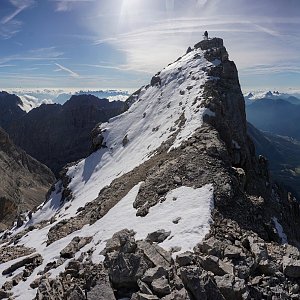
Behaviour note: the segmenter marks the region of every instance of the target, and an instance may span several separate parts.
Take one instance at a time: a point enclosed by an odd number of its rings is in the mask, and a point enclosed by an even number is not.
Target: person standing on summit
[[[206,30],[204,33],[204,37],[207,41],[208,39],[208,32]]]

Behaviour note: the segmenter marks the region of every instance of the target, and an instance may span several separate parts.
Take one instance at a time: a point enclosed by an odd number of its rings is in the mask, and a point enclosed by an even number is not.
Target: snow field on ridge
[[[68,187],[72,190],[74,200],[66,205],[71,206],[65,211],[61,212],[61,218],[68,218],[75,215],[78,208],[95,199],[102,188],[109,185],[113,180],[132,170],[150,158],[161,144],[169,139],[179,127],[178,121],[182,114],[186,117],[186,121],[178,134],[173,147],[178,147],[182,142],[190,137],[202,124],[204,114],[211,114],[210,110],[203,108],[197,108],[193,103],[198,96],[198,105],[201,101],[202,86],[208,79],[204,69],[213,65],[201,56],[202,51],[197,49],[184,56],[178,61],[170,65],[160,73],[161,87],[151,86],[143,89],[135,103],[124,113],[101,125],[107,148],[99,150],[77,164],[69,168],[67,175],[72,179]],[[129,142],[123,147],[122,142],[126,135]],[[179,94],[181,90],[186,92],[183,95]],[[196,79],[192,79],[193,74]]]
[[[147,216],[143,217],[136,217],[136,211],[132,205],[138,193],[141,183],[139,183],[101,219],[91,225],[85,225],[80,231],[74,232],[66,237],[46,246],[47,232],[52,225],[49,225],[45,228],[28,232],[18,243],[28,247],[35,247],[44,259],[43,264],[35,269],[25,282],[22,281],[16,286],[12,290],[18,299],[33,299],[37,291],[29,286],[32,281],[37,278],[38,272],[44,269],[46,264],[59,258],[59,252],[76,236],[84,237],[89,236],[93,237],[93,241],[77,252],[75,258],[79,257],[81,253],[93,248],[94,252],[92,258],[95,263],[98,263],[105,258],[99,253],[105,248],[106,242],[114,233],[126,228],[134,230],[136,233],[135,239],[143,239],[147,237],[147,234],[160,229],[171,231],[171,235],[160,245],[166,250],[170,250],[176,246],[180,246],[181,250],[175,254],[190,250],[191,251],[196,244],[200,242],[209,231],[211,220],[211,211],[213,208],[213,188],[211,184],[196,189],[189,187],[182,186],[170,191],[166,196],[166,200],[151,208]],[[50,270],[52,279],[63,271],[70,260],[68,260],[56,269]],[[2,264],[3,271],[13,263],[25,259],[22,257]],[[10,278],[3,276],[0,279],[0,285]],[[14,275],[20,273],[19,268]],[[177,224],[172,221],[179,220]]]

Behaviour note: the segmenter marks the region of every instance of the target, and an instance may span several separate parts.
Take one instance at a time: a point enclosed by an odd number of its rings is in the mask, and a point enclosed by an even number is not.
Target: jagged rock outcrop
[[[17,216],[21,213],[32,209],[42,203],[46,198],[46,193],[55,180],[53,173],[48,168],[25,153],[25,152],[14,145],[7,134],[0,127],[0,210],[0,228],[4,229],[7,225],[11,225]]]
[[[198,44],[186,54],[157,74],[150,84],[142,88],[131,97],[129,110],[105,125],[101,125],[98,132],[103,138],[97,151],[87,158],[66,168],[64,182],[58,182],[47,203],[33,216],[32,226],[40,226],[39,220],[46,212],[52,219],[44,221],[42,229],[20,232],[18,238],[6,236],[3,240],[30,247],[28,239],[37,233],[43,241],[37,251],[49,260],[37,268],[39,278],[26,277],[24,286],[31,286],[23,294],[43,300],[53,296],[57,299],[94,299],[96,291],[99,299],[197,299],[299,299],[299,250],[292,245],[300,245],[300,226],[295,226],[299,212],[299,204],[286,193],[274,184],[269,176],[267,160],[263,157],[256,157],[253,143],[247,134],[244,102],[235,65],[229,58],[221,39],[211,39]],[[9,290],[13,293],[19,293],[18,284]],[[5,267],[9,268],[13,263],[7,261]]]
[[[93,128],[99,123],[106,122],[110,118],[115,116],[125,111],[127,107],[126,102],[116,101],[110,102],[106,99],[100,99],[91,95],[79,95],[71,97],[64,105],[56,104],[43,104],[39,107],[32,110],[16,122],[11,122],[8,131],[13,141],[28,153],[46,165],[57,175],[61,170],[64,165],[82,158],[90,154],[91,148],[90,134]]]

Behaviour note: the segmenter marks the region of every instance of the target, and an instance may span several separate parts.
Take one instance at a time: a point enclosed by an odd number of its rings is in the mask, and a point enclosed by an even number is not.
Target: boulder
[[[24,266],[30,265],[34,268],[42,264],[43,259],[41,255],[37,253],[35,253],[35,254],[25,258],[13,264],[2,272],[2,275],[7,275],[12,273],[16,270]]]
[[[215,276],[215,280],[217,285],[225,299],[228,300],[240,300],[244,299],[243,295],[247,293],[247,288],[243,279],[236,278],[232,275],[227,274],[223,276]]]
[[[148,263],[141,254],[128,253],[124,253],[120,252],[115,255],[110,256],[110,254],[106,255],[104,263],[108,270],[110,280],[114,288],[118,289],[122,288],[130,290],[131,289],[135,289],[137,286],[137,281],[142,277],[145,272],[149,267]]]
[[[171,288],[169,284],[168,279],[164,276],[153,280],[151,284],[153,291],[155,294],[161,297],[162,296],[166,296],[164,295],[170,294],[171,290]]]
[[[161,243],[162,242],[170,236],[171,232],[172,231],[168,231],[168,232],[163,229],[161,229],[154,232],[148,234],[146,238],[146,241],[151,242]]]
[[[222,250],[223,243],[219,240],[214,237],[210,237],[209,239],[205,240],[198,244],[195,250],[197,251],[197,250],[205,254],[212,255],[220,257],[221,256],[223,251]]]
[[[144,294],[139,292],[136,294],[136,298],[134,298],[134,300],[136,299],[139,300],[158,300],[159,298],[155,295]],[[132,297],[131,300],[133,300],[133,299]]]
[[[234,270],[232,265],[230,263],[226,263],[221,260],[217,257],[216,256],[208,255],[201,260],[201,265],[206,271],[210,271],[216,275],[222,276],[228,273],[229,274],[233,274]]]
[[[258,263],[262,260],[267,260],[268,258],[268,254],[266,246],[266,244],[262,242],[253,242],[253,240],[249,238],[249,242],[251,251],[253,254],[257,263]]]
[[[226,247],[224,251],[224,256],[229,258],[231,259],[238,258],[240,257],[242,253],[242,249],[233,245],[230,245],[226,246]]]
[[[153,294],[151,290],[147,284],[139,279],[137,282],[139,288],[142,293],[147,294],[148,294],[152,295]]]
[[[285,256],[284,258],[283,256],[282,268],[283,266],[283,273],[287,276],[293,278],[300,278],[300,260],[296,260]]]
[[[89,291],[87,293],[87,300],[114,300],[117,298],[115,298],[113,290],[110,285],[109,281],[105,280],[100,280],[98,281],[97,281],[95,286]]]
[[[260,261],[257,267],[258,271],[262,274],[269,276],[273,276],[278,270],[278,268],[275,263],[269,260],[263,260],[261,261]]]
[[[94,152],[101,148],[105,147],[104,143],[103,145],[104,139],[104,135],[103,137],[102,131],[100,127],[100,124],[96,124],[98,125],[91,131],[91,133],[92,151]]]
[[[188,294],[186,290],[183,288],[179,290],[173,290],[171,294],[164,296],[166,297],[160,298],[163,300],[189,300],[191,299]]]
[[[77,252],[86,245],[90,243],[92,239],[92,237],[80,237],[76,236],[78,237],[74,237],[70,243],[62,250],[61,249],[60,256],[63,258],[70,258],[74,257]]]
[[[179,266],[180,267],[189,265],[193,264],[195,258],[192,252],[186,251],[188,252],[181,253],[176,256],[176,262]]]
[[[168,276],[168,272],[165,268],[161,267],[154,267],[156,268],[151,268],[147,270],[146,271],[142,278],[142,282],[143,281],[150,284],[155,280],[163,277],[167,277]]]
[[[11,292],[3,290],[4,289],[0,289],[0,299],[4,299],[8,298],[13,294]]]
[[[142,251],[147,258],[148,259],[156,266],[161,266],[165,268],[168,268],[172,262],[172,258],[170,253],[159,246],[155,244],[151,244],[145,241],[138,241],[137,244],[138,249]]]
[[[136,243],[134,238],[135,232],[132,230],[124,229],[112,235],[112,238],[107,241],[106,246],[104,252],[109,253],[109,252],[118,251],[122,251],[126,253],[132,253],[135,251],[136,247]]]
[[[224,298],[220,292],[218,288],[210,277],[200,268],[196,266],[189,266],[180,268],[180,272],[182,281],[186,289],[190,294],[190,299],[201,300],[211,299],[218,300],[224,300]]]
[[[160,76],[156,75],[152,77],[151,82],[150,81],[151,86],[160,86],[161,84],[161,80]]]

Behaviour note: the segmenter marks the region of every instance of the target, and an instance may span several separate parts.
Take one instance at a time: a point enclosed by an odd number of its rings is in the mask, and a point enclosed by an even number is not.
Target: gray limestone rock
[[[134,238],[135,232],[131,230],[125,229],[122,230],[114,234],[112,238],[107,241],[106,246],[104,252],[108,252],[107,253],[115,251],[123,251],[127,253],[131,253],[135,251],[136,247],[136,243]]]
[[[240,257],[242,253],[242,249],[233,245],[230,245],[226,246],[226,247],[224,251],[224,256],[232,259],[233,258],[238,258]]]
[[[134,299],[141,300],[158,300],[159,298],[155,295],[144,294],[139,292],[136,294],[136,298]],[[132,297],[131,299],[133,300]]]
[[[139,279],[137,282],[139,288],[142,293],[147,294],[148,294],[152,295],[153,294],[151,290],[147,284]]]
[[[148,234],[146,238],[146,241],[151,242],[161,243],[162,242],[170,236],[171,232],[172,231],[168,231],[168,232],[163,229],[161,229],[154,232]]]
[[[180,269],[181,278],[187,291],[189,292],[191,299],[200,300],[212,299],[219,300],[224,300],[224,299],[218,288],[215,283],[211,279],[211,278],[204,273],[202,269],[196,266],[187,266]]]
[[[4,289],[0,289],[0,299],[5,299],[9,298],[12,294],[11,292],[3,290]]]
[[[283,273],[287,276],[293,278],[300,278],[300,260],[295,260],[291,258],[285,256],[284,258],[283,256],[282,268],[283,266]]]
[[[240,279],[228,274],[227,274],[223,276],[215,276],[215,280],[217,285],[225,299],[228,300],[240,300],[244,299],[243,295],[247,293],[247,286],[245,285],[245,281],[242,279]]]
[[[183,252],[185,253],[181,253],[176,256],[176,262],[179,266],[180,267],[190,265],[194,263],[195,257],[193,253],[191,252]]]
[[[151,268],[147,269],[142,278],[142,281],[147,282],[145,283],[151,284],[151,282],[157,279],[164,277],[168,277],[168,270],[160,266],[159,267]]]
[[[41,255],[37,253],[35,253],[35,254],[25,258],[13,264],[9,267],[6,269],[2,271],[2,275],[5,275],[10,274],[17,270],[18,269],[27,265],[31,265],[34,268],[42,264],[43,259]]]
[[[105,280],[100,280],[96,282],[96,284],[91,290],[87,292],[87,300],[114,300],[116,299],[112,288],[111,288],[110,284],[107,280],[103,279]]]
[[[227,274],[233,274],[234,270],[232,265],[230,263],[226,263],[221,260],[217,257],[210,255],[205,257],[201,260],[201,265],[206,271],[210,271],[217,275],[221,276]]]
[[[162,296],[166,296],[164,295],[170,294],[171,290],[171,288],[170,286],[167,278],[163,276],[163,277],[158,278],[153,280],[151,284],[154,294],[155,294],[161,297]]]
[[[60,252],[60,256],[63,258],[70,258],[74,257],[77,252],[86,245],[91,242],[92,238],[93,237],[74,237],[70,243]]]
[[[186,290],[183,288],[179,290],[175,290],[171,292],[172,293],[160,299],[165,300],[189,300],[191,299],[188,294]]]
[[[220,257],[221,256],[223,251],[222,252],[223,243],[214,237],[210,237],[210,238],[203,241],[197,245],[196,250],[198,250],[203,253]]]
[[[155,244],[151,244],[145,241],[138,241],[137,244],[138,249],[140,249],[149,260],[156,266],[161,266],[165,268],[169,268],[172,261],[172,258],[170,253],[159,246]]]

